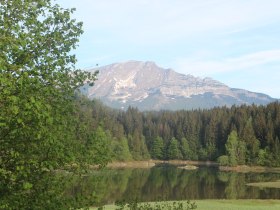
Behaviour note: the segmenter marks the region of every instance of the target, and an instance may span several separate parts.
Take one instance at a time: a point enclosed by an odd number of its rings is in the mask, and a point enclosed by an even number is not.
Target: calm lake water
[[[188,170],[180,169],[175,166],[165,165],[161,165],[148,169],[106,169],[99,172],[95,172],[92,176],[85,177],[81,183],[81,187],[85,190],[95,189],[96,196],[98,197],[100,203],[104,204],[113,203],[118,200],[125,200],[135,199],[142,201],[175,200],[200,199],[280,199],[280,189],[266,188],[262,189],[255,187],[246,186],[246,183],[255,182],[280,180],[280,174],[274,173],[246,173],[224,172],[220,171],[216,168],[212,167],[201,167],[197,170]]]

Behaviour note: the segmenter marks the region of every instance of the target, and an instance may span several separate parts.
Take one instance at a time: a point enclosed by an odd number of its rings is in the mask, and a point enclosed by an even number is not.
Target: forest
[[[82,23],[71,17],[76,9],[64,9],[50,0],[33,0],[29,1],[15,0],[0,0],[0,7],[0,181],[0,209],[80,209],[96,205],[97,196],[91,191],[78,192],[76,187],[68,194],[64,191],[76,180],[86,175],[92,165],[95,169],[104,167],[109,161],[143,160],[152,159],[217,160],[223,165],[235,165],[240,164],[274,166],[280,166],[280,107],[278,102],[263,106],[222,107],[209,110],[144,112],[140,112],[135,108],[130,107],[125,111],[110,109],[97,100],[89,100],[79,94],[78,89],[86,84],[93,85],[97,74],[83,71],[75,67],[77,60],[73,51],[78,45],[79,38],[83,32]]]
[[[214,161],[218,160],[222,165],[240,165],[244,164],[251,165],[276,166],[280,166],[280,106],[278,102],[272,103],[265,106],[247,105],[227,107],[219,107],[209,110],[175,111],[143,112],[138,111],[137,108],[130,107],[125,111],[110,109],[97,100],[90,101],[81,97],[80,105],[83,106],[84,114],[92,117],[92,129],[101,128],[104,130],[110,143],[110,152],[113,160],[123,161],[128,160],[140,160],[151,159],[169,160],[173,159],[192,160],[210,160]]]

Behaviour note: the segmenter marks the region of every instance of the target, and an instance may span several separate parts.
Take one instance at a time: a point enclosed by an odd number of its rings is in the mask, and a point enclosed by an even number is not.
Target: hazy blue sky
[[[280,0],[55,0],[64,8],[76,7],[75,18],[84,22],[84,33],[81,38],[79,47],[75,52],[78,59],[77,67],[84,69],[93,68],[97,63],[101,66],[116,62],[120,62],[129,60],[154,61],[160,66],[166,68],[171,68],[178,72],[201,77],[211,77],[230,86],[268,94],[273,97],[280,98]]]

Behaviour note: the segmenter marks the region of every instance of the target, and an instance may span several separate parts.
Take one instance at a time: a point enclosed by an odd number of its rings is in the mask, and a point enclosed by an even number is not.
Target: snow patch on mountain
[[[86,87],[85,91],[89,98],[98,98],[104,101],[107,105],[111,105],[115,108],[127,107],[131,105],[143,110],[152,109],[182,109],[205,108],[210,108],[216,106],[229,106],[235,104],[266,104],[276,100],[264,94],[255,93],[245,90],[231,88],[224,84],[209,77],[203,78],[196,77],[190,74],[186,75],[178,73],[171,69],[164,69],[159,67],[153,62],[130,61],[126,62],[113,64],[98,68],[99,72],[98,79],[93,87]]]

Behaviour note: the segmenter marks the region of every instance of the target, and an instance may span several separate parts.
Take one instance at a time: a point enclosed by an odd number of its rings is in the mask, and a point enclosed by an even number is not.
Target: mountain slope
[[[106,104],[114,108],[126,108],[129,106],[137,107],[141,110],[154,110],[167,109],[171,110],[184,109],[211,108],[215,106],[230,106],[234,104],[238,105],[243,104],[266,104],[276,100],[267,95],[258,93],[251,92],[244,90],[231,88],[222,83],[210,78],[201,78],[190,75],[185,75],[177,73],[171,69],[165,69],[158,67],[155,63],[151,62],[128,61],[123,63],[117,63],[99,68],[99,72],[98,79],[93,87],[85,86],[80,90],[90,98],[97,98],[101,100]]]

